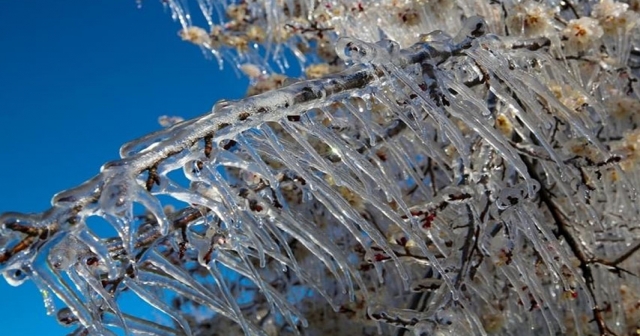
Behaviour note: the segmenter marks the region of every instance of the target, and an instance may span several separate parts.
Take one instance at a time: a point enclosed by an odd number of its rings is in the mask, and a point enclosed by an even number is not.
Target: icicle
[[[141,285],[149,286],[153,286],[164,289],[169,289],[176,293],[197,303],[205,306],[209,308],[213,311],[233,320],[237,318],[224,302],[212,293],[207,294],[207,293],[200,292],[187,284],[183,283],[178,279],[172,278],[158,274],[154,272],[142,270],[138,272],[136,281]]]
[[[361,288],[365,286],[361,278],[357,272],[350,271],[350,267],[347,266],[348,262],[336,246],[330,241],[325,239],[325,235],[314,228],[313,223],[308,223],[303,219],[296,220],[289,214],[283,213],[278,217],[291,225],[287,227],[279,225],[282,229],[304,245],[310,251],[316,255],[337,279],[341,282],[346,281],[346,286],[354,299],[355,293],[350,273],[353,275]],[[344,278],[340,277],[333,263],[328,258],[324,257],[325,253],[333,258],[344,274]],[[296,273],[303,273],[299,268]],[[277,221],[278,224],[282,222]],[[322,254],[321,248],[324,252]]]
[[[191,25],[191,21],[190,16],[187,9],[181,4],[182,0],[167,0],[164,3],[168,5],[171,10],[173,19],[179,21],[183,29],[187,29]]]
[[[134,279],[127,277],[123,278],[123,284],[126,286],[142,299],[155,308],[164,313],[176,321],[180,326],[186,335],[190,336],[192,334],[191,330],[187,321],[181,313],[176,311],[151,292],[147,290],[141,285],[137,283]]]
[[[37,276],[33,278],[34,283],[39,290],[42,295],[45,308],[48,315],[52,315],[56,313],[56,308],[52,294],[52,292],[47,288],[46,284],[43,284]]]
[[[260,264],[263,268],[266,262],[264,251],[264,245],[269,244],[278,245],[258,226],[253,226],[256,221],[254,217],[249,217],[246,212],[246,204],[235,197],[233,188],[228,185],[217,169],[212,169],[207,164],[204,171],[209,174],[210,179],[222,196],[233,219],[235,219],[227,224],[232,224],[233,230],[242,230],[243,234],[249,238],[252,247],[258,250],[260,258]],[[253,231],[251,225],[255,228]]]
[[[213,260],[207,264],[203,265],[207,268],[212,276],[215,280],[229,306],[230,306],[235,314],[235,319],[241,326],[246,335],[266,335],[263,330],[258,330],[257,327],[252,324],[245,318],[236,301],[236,299],[231,292],[226,283],[225,278],[218,268],[215,260]]]
[[[281,294],[274,291],[266,290],[272,287],[263,280],[253,264],[249,259],[249,256],[243,253],[243,251],[238,251],[241,259],[253,276],[250,278],[255,279],[254,283],[262,290],[273,309],[278,308],[289,325],[294,326],[294,334],[299,336],[299,332],[295,322],[295,316],[299,318],[303,325],[308,325],[307,321],[297,308],[296,308],[284,299]],[[272,256],[282,262],[285,261],[278,258],[279,254],[273,254]]]
[[[608,152],[604,147],[599,140],[595,138],[593,133],[587,129],[583,119],[576,114],[568,110],[568,108],[558,101],[558,99],[550,93],[548,89],[542,85],[530,75],[518,69],[507,72],[508,67],[504,61],[500,62],[496,62],[495,57],[490,56],[488,52],[477,49],[469,51],[469,55],[479,63],[491,70],[498,76],[514,91],[515,91],[520,99],[526,99],[535,105],[535,100],[530,93],[531,90],[544,99],[556,109],[564,119],[571,123],[571,125],[590,141],[602,154]]]
[[[283,313],[287,312],[293,312],[294,315],[300,316],[298,311],[287,302],[286,298],[282,296],[282,294],[275,290],[271,285],[267,283],[252,270],[250,265],[238,260],[238,256],[231,256],[226,252],[221,251],[218,256],[217,261],[229,268],[248,278],[262,290],[270,304],[278,307]],[[331,296],[326,293],[318,283],[317,279],[312,277],[302,270],[298,275],[305,283],[313,288],[325,298],[333,308],[337,311],[338,304],[333,301]],[[278,261],[286,263],[286,260],[281,259]]]
[[[408,279],[408,276],[395,255],[390,249],[384,238],[377,229],[373,228],[369,223],[361,219],[361,216],[355,212],[341,196],[340,196],[323,181],[314,176],[307,174],[304,169],[297,164],[295,159],[289,156],[286,151],[279,150],[285,161],[295,166],[297,172],[312,186],[319,189],[320,193],[314,193],[318,199],[330,209],[333,208],[332,204],[336,203],[337,209],[332,211],[333,215],[337,218],[342,219],[343,224],[347,224],[347,219],[343,217],[346,216],[360,225],[363,230],[368,233],[371,239],[396,260],[398,269],[403,279]],[[272,147],[277,150],[282,147],[278,144],[277,137],[270,130],[262,129],[266,136]],[[346,226],[356,238],[361,235],[349,225]],[[332,200],[324,198],[329,195],[332,195]],[[362,246],[367,246],[363,242]]]
[[[475,116],[465,111],[480,111],[482,114],[489,115],[490,113],[484,103],[472,95],[470,91],[461,85],[441,74],[438,79],[449,90],[442,90],[452,105],[446,109],[454,116],[459,118],[481,135],[483,139],[489,143],[525,178],[528,188],[528,196],[533,197],[538,191],[540,187],[538,183],[530,178],[527,168],[520,158],[500,133],[489,127]]]
[[[205,297],[214,297],[211,292],[207,289],[201,284],[196,281],[187,273],[183,270],[175,266],[155,249],[152,249],[145,254],[145,259],[152,264],[165,272],[173,277],[177,280],[186,285],[192,288],[197,292],[201,293]]]
[[[164,236],[168,234],[170,225],[169,221],[165,213],[162,205],[159,200],[150,193],[145,189],[138,185],[133,185],[130,200],[134,202],[140,203],[146,210],[154,216],[155,222],[160,233],[160,234]]]
[[[137,187],[129,182],[127,178],[118,173],[106,182],[103,190],[100,196],[99,203],[103,216],[114,228],[124,243],[125,250],[131,254],[134,250],[136,230],[133,226],[133,221],[131,197],[133,189]],[[109,171],[108,167],[105,171]]]
[[[552,318],[556,319],[557,325],[561,325],[565,322],[559,319],[557,311],[552,299],[546,293],[543,288],[540,287],[538,278],[533,276],[523,276],[523,280],[527,285],[529,293],[531,294],[536,305],[540,308],[544,305],[547,309],[540,309],[540,313],[542,314],[547,330],[549,334],[553,333],[554,328],[553,328],[551,319]],[[525,262],[519,255],[515,255],[512,261],[514,265],[522,274],[531,274],[529,273],[525,273],[525,267],[530,267],[530,262]],[[547,314],[547,310],[552,314],[551,318]],[[522,302],[529,302],[530,300]]]
[[[390,74],[396,77],[403,83],[408,86],[419,99],[424,106],[424,110],[437,121],[439,125],[454,144],[461,157],[465,162],[465,166],[468,166],[468,159],[471,155],[468,143],[464,138],[460,131],[445,114],[443,108],[439,106],[429,97],[425,93],[415,82],[400,69],[399,69],[392,64],[387,64]]]
[[[636,141],[625,134],[636,122],[613,121],[608,100],[620,94],[638,99],[637,70],[629,56],[637,31],[611,31],[591,50],[570,60],[557,31],[544,32],[549,37],[513,42],[514,37],[483,36],[487,30],[503,33],[518,4],[480,6],[489,23],[471,16],[460,30],[460,17],[471,15],[477,8],[461,2],[436,14],[429,5],[400,2],[347,4],[335,0],[320,4],[294,0],[243,3],[242,18],[225,24],[222,8],[234,1],[196,0],[209,26],[214,26],[214,7],[223,21],[210,32],[193,26],[186,0],[165,1],[187,39],[231,61],[258,63],[264,54],[287,68],[282,52],[289,48],[302,60],[301,48],[319,49],[335,44],[337,68],[347,62],[346,70],[319,79],[286,83],[286,87],[238,101],[217,103],[212,112],[122,145],[122,159],[105,164],[97,177],[54,197],[50,211],[30,216],[11,214],[0,216],[0,270],[11,285],[19,285],[31,277],[49,305],[55,295],[68,307],[59,311],[60,322],[78,327],[74,334],[114,334],[102,325],[124,329],[124,333],[184,334],[177,330],[121,313],[117,297],[128,289],[174,319],[188,335],[190,323],[158,293],[164,291],[211,309],[218,316],[238,323],[246,334],[268,334],[281,330],[302,333],[327,306],[294,296],[294,290],[315,291],[337,312],[351,304],[360,306],[353,320],[358,329],[363,308],[385,334],[394,323],[415,333],[488,334],[484,312],[496,313],[497,299],[505,317],[493,327],[508,333],[563,332],[567,316],[577,322],[606,301],[615,305],[606,322],[624,328],[618,279],[591,296],[585,289],[611,280],[606,268],[592,268],[593,284],[587,284],[566,247],[551,233],[549,205],[539,205],[535,197],[550,197],[560,215],[572,218],[576,241],[598,261],[617,255],[634,242],[632,221],[636,218]],[[218,39],[245,33],[243,24],[266,30],[267,46],[233,53]],[[118,237],[99,238],[87,227],[87,216],[101,216],[113,226]],[[459,30],[454,39],[442,30],[420,37],[421,42],[401,51],[398,42],[375,39],[401,35],[405,45],[427,27]],[[572,158],[573,153],[560,151],[579,136],[586,138],[598,156]],[[589,7],[574,4],[580,17],[589,12],[605,29],[611,18],[597,13],[605,2]],[[556,95],[567,95],[567,86],[572,86],[588,105],[575,108]],[[256,315],[249,318],[241,304],[243,288],[255,295]],[[557,300],[566,288],[580,288],[580,298],[568,303]],[[164,212],[164,200],[186,202],[183,210]],[[239,291],[234,290],[218,262],[239,279]],[[560,8],[557,19],[572,20],[574,8]],[[133,211],[136,202],[147,212],[144,220]],[[466,261],[467,237],[477,240]],[[152,172],[158,173],[153,185],[143,185]],[[422,292],[409,302],[406,289]],[[199,280],[207,271],[216,284]],[[593,322],[576,333],[590,334]],[[177,253],[185,266],[171,264]],[[531,258],[541,258],[542,263],[529,267]],[[612,139],[623,133],[622,144]],[[401,288],[395,269],[407,288]],[[550,83],[562,85],[557,93]]]
[[[95,291],[105,302],[110,310],[115,314],[118,319],[120,323],[120,327],[122,327],[126,335],[129,333],[127,325],[121,312],[118,305],[114,299],[111,294],[106,291],[101,282],[97,279],[95,277],[86,265],[87,261],[83,262],[79,263],[75,266],[75,270],[80,277],[83,281],[76,284],[77,286],[85,284]]]
[[[347,101],[343,104],[346,109],[360,122],[360,126],[363,127],[369,139],[370,146],[375,146],[377,137],[381,136],[382,132],[376,124],[371,122],[370,116],[361,116],[365,113],[364,109],[356,107],[352,102]]]
[[[141,319],[131,315],[126,314],[122,314],[130,331],[135,335],[170,335],[179,336],[181,333],[173,329],[160,324],[155,323],[151,321]],[[104,312],[103,317],[104,324],[107,325],[119,326],[119,317],[116,316],[109,312]]]
[[[109,280],[115,280],[119,276],[118,267],[117,263],[111,258],[110,253],[108,248],[101,239],[97,237],[94,233],[89,231],[87,227],[83,229],[78,231],[76,235],[79,241],[86,245],[90,249],[92,253],[96,254],[101,264],[100,269],[105,271]]]
[[[496,81],[492,78],[490,82],[491,91],[495,93],[497,97],[504,101],[507,105],[515,111],[517,116],[534,135],[547,152],[547,153],[559,166],[561,172],[561,176],[567,176],[571,173],[566,167],[556,152],[548,142],[533,118],[537,118],[539,123],[543,121],[535,114],[532,116],[526,114],[510,95],[505,92]],[[528,105],[529,109],[534,110],[541,108],[537,104],[533,106]],[[525,102],[530,102],[530,100],[525,100]]]
[[[83,326],[87,327],[91,331],[97,334],[100,325],[99,321],[95,321],[92,317],[89,309],[80,299],[74,291],[70,289],[68,284],[64,281],[58,269],[63,267],[69,267],[74,260],[70,257],[75,254],[67,249],[65,251],[58,249],[64,255],[60,256],[55,256],[54,251],[59,244],[64,244],[65,239],[70,238],[65,234],[57,234],[48,241],[45,245],[41,247],[33,263],[31,276],[39,283],[50,289],[62,302],[68,306]],[[54,260],[58,267],[50,263],[50,260]]]
[[[213,7],[214,7],[210,0],[197,0],[199,6],[201,11],[207,22],[210,27],[213,27],[214,23],[213,22],[212,16],[213,12]]]

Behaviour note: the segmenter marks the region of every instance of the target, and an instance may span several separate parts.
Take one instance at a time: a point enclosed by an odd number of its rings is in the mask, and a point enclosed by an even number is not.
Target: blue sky
[[[180,40],[176,34],[179,28],[158,0],[147,0],[141,9],[137,9],[135,0],[0,0],[0,163],[0,211],[40,212],[48,208],[52,196],[57,192],[77,185],[96,174],[103,163],[118,157],[118,148],[123,143],[160,128],[156,117],[165,114],[190,118],[206,112],[218,99],[239,99],[246,90],[247,81],[238,79],[229,66],[220,72],[215,61],[206,59],[198,48]],[[72,330],[58,326],[54,318],[46,315],[40,294],[30,282],[14,289],[0,278],[0,334],[4,336],[21,335],[62,335]]]

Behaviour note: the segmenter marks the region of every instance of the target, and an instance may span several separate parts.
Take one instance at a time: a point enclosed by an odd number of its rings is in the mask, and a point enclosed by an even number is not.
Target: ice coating
[[[207,334],[190,322],[189,307],[203,307],[221,331],[270,335],[276,327],[291,334],[304,334],[306,330],[331,332],[322,319],[337,321],[355,335],[372,329],[371,320],[382,333],[489,334],[499,332],[531,334],[567,332],[586,316],[594,320],[585,334],[602,329],[597,319],[599,304],[625,301],[618,288],[593,290],[594,285],[620,280],[612,272],[624,273],[617,260],[626,261],[639,244],[632,222],[639,213],[635,195],[639,177],[633,161],[638,140],[633,124],[608,116],[633,104],[608,104],[604,98],[637,87],[629,72],[619,76],[595,68],[584,78],[575,74],[582,63],[556,58],[554,37],[500,38],[493,18],[469,17],[463,25],[441,17],[445,31],[435,30],[430,34],[411,34],[431,24],[414,19],[426,12],[428,4],[395,2],[401,15],[393,15],[384,31],[373,30],[364,22],[360,33],[339,35],[355,29],[347,20],[336,25],[335,53],[346,66],[343,71],[293,83],[282,88],[236,101],[220,101],[210,112],[122,145],[120,159],[103,165],[99,175],[76,188],[55,195],[51,209],[40,215],[5,214],[0,217],[0,269],[9,283],[16,286],[31,278],[44,293],[48,305],[53,294],[63,303],[57,317],[63,323],[94,333]],[[199,0],[198,5],[209,25],[216,26],[214,11],[227,11],[227,15],[264,19],[269,40],[278,38],[280,24],[296,14],[315,16],[314,3],[294,1],[234,4],[225,8],[218,2]],[[183,38],[213,46],[215,30],[198,35],[184,0],[165,2],[184,30]],[[131,293],[174,321],[172,326],[129,315],[120,306],[120,298]],[[613,307],[620,319],[604,321],[619,331],[632,325],[628,313]],[[114,236],[99,235],[88,221],[94,217],[113,230]],[[392,20],[405,22],[415,45],[402,39]],[[602,75],[616,88],[598,88],[591,82]],[[348,10],[355,17],[369,8],[368,1]],[[624,279],[624,287],[637,288],[637,281]],[[171,296],[188,308],[174,309]],[[507,4],[508,12],[518,12],[517,4]],[[291,23],[288,29],[312,29]]]

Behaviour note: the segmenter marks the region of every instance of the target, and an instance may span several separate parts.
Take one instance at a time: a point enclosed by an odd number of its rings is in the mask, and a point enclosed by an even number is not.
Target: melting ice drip
[[[349,65],[345,71],[316,80],[301,81],[278,90],[233,102],[218,102],[212,112],[123,145],[120,160],[104,164],[99,175],[76,188],[55,195],[51,210],[35,215],[8,213],[1,216],[0,268],[8,282],[16,286],[30,278],[42,291],[51,313],[55,312],[53,295],[63,304],[56,314],[62,323],[78,326],[77,333],[112,334],[119,330],[135,334],[201,334],[210,325],[221,333],[257,335],[365,332],[468,335],[501,332],[531,334],[594,331],[602,326],[582,321],[597,314],[610,325],[625,331],[630,322],[624,310],[625,293],[640,289],[639,281],[611,274],[619,265],[604,258],[623,255],[638,235],[631,223],[637,216],[638,169],[624,169],[625,153],[612,151],[612,139],[620,128],[603,128],[606,108],[598,98],[586,91],[550,52],[547,38],[514,41],[489,34],[482,18],[470,18],[456,37],[437,31],[421,38],[425,41],[404,49],[389,39],[374,44],[343,37],[336,45],[336,54]],[[120,298],[130,292],[173,320],[172,324],[128,313]],[[550,82],[570,84],[585,101],[580,114],[547,87]],[[116,230],[117,237],[100,237],[87,223],[93,217]],[[627,237],[624,243],[603,243],[603,236]],[[164,211],[168,201],[184,205],[179,211]],[[567,144],[583,146],[585,154],[565,150]],[[613,314],[602,317],[600,309],[607,301]]]

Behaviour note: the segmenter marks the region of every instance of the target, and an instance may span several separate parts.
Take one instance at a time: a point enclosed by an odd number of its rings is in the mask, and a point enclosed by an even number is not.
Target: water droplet
[[[57,319],[60,324],[64,326],[69,326],[77,323],[78,319],[75,314],[71,311],[71,309],[67,307],[60,309],[57,314]]]

